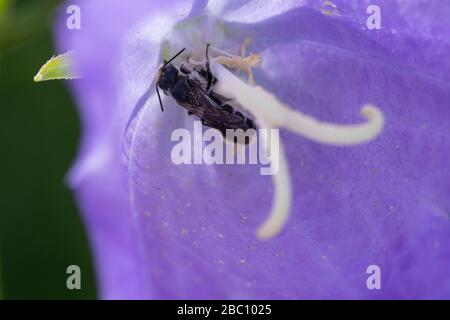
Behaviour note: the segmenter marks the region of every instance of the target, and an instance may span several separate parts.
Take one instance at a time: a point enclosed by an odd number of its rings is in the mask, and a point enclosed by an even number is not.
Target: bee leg
[[[193,114],[193,113],[189,111],[187,112],[188,116],[194,115]]]

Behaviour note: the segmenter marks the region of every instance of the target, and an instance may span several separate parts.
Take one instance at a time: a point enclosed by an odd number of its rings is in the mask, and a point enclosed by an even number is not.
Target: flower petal
[[[89,77],[74,88],[82,105],[87,126],[86,145],[91,146],[81,159],[81,168],[89,158],[91,169],[77,184],[77,194],[91,230],[104,297],[195,298],[449,298],[450,280],[447,276],[450,256],[450,174],[447,168],[450,156],[448,137],[450,133],[448,64],[437,58],[448,49],[447,44],[434,39],[414,38],[409,42],[404,36],[392,34],[387,40],[380,35],[371,36],[348,23],[306,7],[289,10],[277,16],[254,19],[255,24],[227,24],[231,41],[237,45],[248,35],[253,35],[254,42],[251,49],[263,55],[262,69],[256,72],[256,81],[289,105],[326,122],[359,122],[358,111],[366,103],[374,103],[385,113],[386,128],[380,138],[364,146],[341,148],[319,145],[288,132],[282,133],[293,182],[293,207],[289,224],[282,234],[268,242],[257,241],[254,232],[270,210],[272,189],[270,177],[260,176],[258,166],[242,166],[174,165],[170,156],[173,143],[169,138],[174,128],[187,127],[192,134],[193,120],[169,98],[165,100],[166,112],[161,113],[147,74],[155,68],[156,58],[147,56],[148,35],[141,38],[130,36],[130,30],[143,30],[156,19],[146,20],[142,14],[147,4],[139,2],[126,14],[116,6],[100,25],[98,32],[87,32],[66,42],[80,49],[79,67],[89,73]],[[382,269],[382,290],[368,290],[366,268],[374,263]],[[132,111],[136,110],[127,127],[125,150],[129,189],[121,186],[122,135]],[[116,17],[126,22],[129,14],[129,24],[113,30],[100,27]],[[431,44],[428,48],[408,52],[425,43]],[[112,51],[119,57],[118,63],[109,55]],[[91,53],[102,52],[101,59]],[[96,7],[92,14],[103,11]],[[431,50],[441,48],[436,55]]]
[[[447,195],[450,178],[446,173],[450,147],[442,138],[449,135],[450,119],[445,106],[450,97],[450,85],[426,75],[427,69],[422,66],[424,75],[393,63],[397,57],[375,41],[366,41],[360,31],[344,26],[336,30],[336,23],[316,13],[299,9],[277,19],[278,29],[269,20],[258,26],[245,26],[254,32],[256,49],[259,39],[273,39],[272,33],[295,30],[313,38],[308,41],[290,42],[296,37],[281,34],[273,43],[268,41],[265,54],[278,58],[279,64],[264,65],[256,79],[290,105],[325,120],[358,121],[358,110],[364,104],[371,101],[386,113],[386,130],[379,139],[365,146],[342,149],[322,146],[286,133],[285,142],[294,183],[294,206],[289,228],[279,237],[268,243],[255,242],[254,230],[270,208],[271,185],[269,179],[246,167],[174,166],[170,159],[170,143],[165,142],[173,129],[186,126],[192,130],[192,121],[184,116],[184,111],[176,108],[158,118],[155,102],[144,115],[135,140],[133,162],[134,197],[144,231],[144,242],[148,244],[149,268],[161,297],[182,298],[303,298],[378,298],[420,298],[445,297],[449,295],[449,282],[445,276],[448,263],[450,231]],[[380,265],[384,275],[384,289],[378,293],[366,288],[366,268],[372,264]],[[331,39],[331,34],[338,39],[346,39],[338,46],[328,45],[324,40]],[[439,150],[439,159],[422,155],[426,151]],[[387,62],[371,57],[383,53]]]
[[[286,12],[294,8],[304,5],[304,0],[267,1],[247,0],[215,0],[209,2],[207,7],[212,14],[224,21],[232,22],[251,23],[259,22]]]
[[[149,29],[159,23],[172,23],[189,14],[192,1],[159,1],[137,0],[131,5],[125,7],[123,1],[113,0],[100,0],[96,1],[71,1],[70,5],[78,5],[81,10],[81,30],[67,30],[66,25],[67,16],[63,7],[57,26],[57,44],[60,51],[75,49],[74,62],[77,70],[84,78],[71,83],[80,109],[83,127],[82,143],[77,160],[69,176],[70,182],[75,191],[87,225],[92,243],[100,288],[100,293],[103,298],[140,298],[149,296],[152,289],[142,280],[141,247],[137,234],[128,195],[123,183],[121,157],[123,132],[137,100],[142,96],[144,87],[148,87],[153,81],[159,59],[161,28]],[[128,89],[127,102],[121,104],[119,90],[122,85]],[[118,74],[125,71],[128,78],[118,78]]]

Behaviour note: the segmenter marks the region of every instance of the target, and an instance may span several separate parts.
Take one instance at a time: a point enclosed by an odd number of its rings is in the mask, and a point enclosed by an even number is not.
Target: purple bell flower
[[[60,52],[74,50],[75,69],[84,77],[69,83],[79,108],[84,132],[78,158],[68,177],[84,217],[94,252],[101,298],[404,299],[404,298],[450,298],[450,4],[425,1],[164,1],[135,0],[128,4],[118,0],[75,1],[81,7],[81,30],[67,30],[65,10],[61,12],[55,31]],[[273,184],[270,176],[260,176],[259,167],[246,165],[177,165],[170,160],[173,142],[169,139],[176,128],[186,128],[193,131],[195,121],[169,97],[163,99],[165,112],[161,112],[155,90],[155,79],[162,61],[185,47],[182,59],[204,57],[205,43],[212,43],[213,72],[218,78],[218,90],[233,95],[245,107],[266,108],[269,115],[257,115],[255,121],[280,128],[288,177]],[[345,131],[343,140],[332,134],[314,141],[299,136],[298,127],[288,124],[301,113],[327,123],[349,124],[371,142],[341,148],[317,142],[341,144],[356,136]],[[240,79],[224,69],[218,58],[234,58],[248,37],[247,55],[257,54],[261,65],[240,71]],[[255,236],[277,199],[289,215],[265,241]],[[282,109],[279,114],[264,104],[247,106],[238,94],[247,90],[261,89],[263,97],[289,109],[292,116],[267,124],[288,109]],[[367,281],[371,266],[379,266],[381,288],[370,290]],[[372,15],[379,9],[381,29],[368,27]],[[360,107],[371,104],[367,123],[359,118]],[[257,87],[246,84],[246,71],[252,71]],[[323,133],[324,123],[313,122],[318,134]],[[282,199],[287,189],[289,199]]]

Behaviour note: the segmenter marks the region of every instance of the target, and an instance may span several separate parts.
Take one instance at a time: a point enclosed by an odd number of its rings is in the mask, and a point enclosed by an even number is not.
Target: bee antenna
[[[164,113],[164,110],[160,94],[159,89],[157,83],[156,84],[156,90],[158,97],[162,113],[163,111]]]
[[[163,68],[164,68],[171,62],[179,56],[186,48],[184,48],[175,55],[168,61],[164,63]]]

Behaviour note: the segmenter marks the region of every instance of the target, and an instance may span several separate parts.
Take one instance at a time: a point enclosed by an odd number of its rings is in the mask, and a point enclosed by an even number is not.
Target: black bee
[[[228,104],[223,102],[223,98],[214,93],[212,89],[213,84],[217,81],[214,77],[210,69],[208,54],[209,45],[207,45],[206,52],[206,62],[205,66],[200,66],[189,64],[182,64],[179,69],[171,63],[176,58],[186,49],[184,49],[179,52],[162,66],[159,71],[156,83],[156,88],[161,108],[164,111],[159,91],[159,87],[167,95],[172,96],[179,105],[187,110],[189,115],[193,114],[199,117],[204,125],[219,130],[225,138],[226,136],[226,129],[241,129],[245,131],[249,129],[256,129],[254,122]],[[245,143],[249,144],[249,139],[246,138]]]

